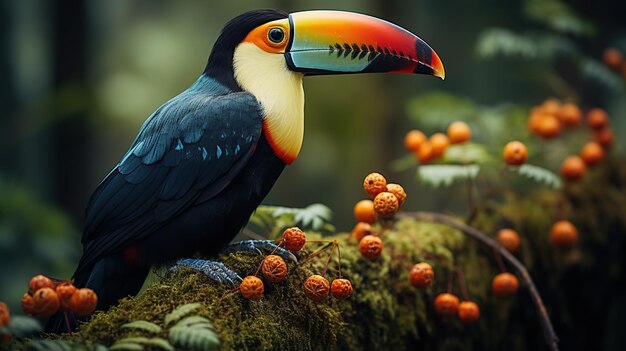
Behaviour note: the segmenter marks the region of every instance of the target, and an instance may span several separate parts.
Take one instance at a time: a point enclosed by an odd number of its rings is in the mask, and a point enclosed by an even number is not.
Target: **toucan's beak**
[[[361,73],[378,72],[427,74],[445,78],[444,67],[439,57],[431,47],[421,39],[407,30],[384,20],[360,14],[340,11],[306,11],[289,14],[291,32],[285,54],[289,69],[311,75],[346,73]]]

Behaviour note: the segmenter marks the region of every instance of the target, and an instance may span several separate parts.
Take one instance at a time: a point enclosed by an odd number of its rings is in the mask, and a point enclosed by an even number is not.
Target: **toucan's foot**
[[[228,283],[234,286],[238,286],[243,280],[237,273],[230,269],[220,262],[198,259],[180,259],[176,261],[176,264],[169,270],[175,270],[182,267],[189,267],[195,270],[203,272],[211,279],[219,283]]]
[[[261,255],[265,252],[274,254],[279,256],[286,260],[289,260],[295,263],[299,262],[298,261],[295,255],[288,250],[278,246],[273,240],[244,240],[231,244],[227,245],[222,251],[224,253],[229,253],[233,252],[246,251],[254,253],[257,253]]]

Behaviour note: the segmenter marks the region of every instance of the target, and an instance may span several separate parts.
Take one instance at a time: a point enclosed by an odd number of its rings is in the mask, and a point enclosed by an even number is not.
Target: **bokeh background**
[[[459,210],[450,199],[459,194],[456,188],[433,190],[418,186],[413,169],[398,172],[391,162],[406,155],[401,142],[408,129],[419,128],[427,132],[442,131],[453,120],[465,120],[472,125],[477,139],[498,145],[497,139],[525,128],[508,122],[508,113],[498,113],[498,106],[513,106],[520,114],[549,97],[573,100],[583,107],[600,106],[608,110],[617,141],[626,133],[626,97],[622,72],[609,70],[602,62],[602,51],[611,46],[626,52],[626,25],[615,1],[545,1],[535,0],[458,2],[450,0],[424,1],[389,0],[383,1],[172,1],[156,0],[114,1],[78,0],[8,0],[0,2],[0,299],[17,303],[30,277],[38,273],[69,279],[80,254],[80,237],[85,206],[92,191],[126,151],[145,118],[161,104],[191,85],[202,71],[215,38],[226,21],[247,10],[268,7],[294,11],[312,9],[341,9],[365,13],[390,20],[419,35],[437,51],[446,67],[446,81],[424,76],[362,75],[305,78],[306,120],[305,142],[299,159],[283,173],[265,203],[298,208],[320,201],[333,209],[336,228],[348,231],[354,223],[351,206],[363,196],[361,184],[363,176],[375,170],[404,185],[411,199],[406,208],[445,211]],[[618,142],[613,152],[622,153]]]

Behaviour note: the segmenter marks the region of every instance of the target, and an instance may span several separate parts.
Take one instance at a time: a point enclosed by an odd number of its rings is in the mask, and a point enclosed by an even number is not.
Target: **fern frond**
[[[594,28],[590,23],[586,21],[564,2],[557,0],[529,0],[525,2],[524,11],[529,17],[546,24],[547,26],[555,31],[566,34],[572,34],[582,36],[591,36],[594,32]]]
[[[582,59],[580,62],[580,67],[581,73],[585,78],[593,80],[613,90],[619,90],[623,88],[623,80],[616,74],[608,69],[607,66],[596,60],[592,59]]]
[[[549,186],[556,188],[561,188],[561,180],[556,174],[551,171],[541,167],[536,166],[529,164],[524,164],[515,168],[517,168],[517,172],[521,175],[531,179],[537,182],[543,183]]]
[[[451,185],[455,180],[464,179],[475,179],[480,170],[480,166],[476,165],[424,165],[419,167],[418,166],[417,175],[420,181],[427,185],[435,187]]]
[[[33,340],[26,344],[25,350],[30,351],[105,351],[109,349],[104,346],[99,344],[81,344],[81,343],[64,340],[51,340],[41,339],[39,340]]]
[[[143,320],[138,320],[128,323],[127,323],[121,326],[122,329],[136,329],[148,332],[149,333],[157,334],[161,332],[162,328],[158,325],[154,323]]]
[[[20,338],[40,333],[43,329],[39,321],[31,317],[21,316],[13,316],[7,326],[3,328],[3,332],[5,331],[12,334],[16,337]]]
[[[174,346],[185,349],[190,349],[204,351],[213,351],[218,349],[220,344],[218,336],[213,329],[212,325],[209,323],[202,323],[189,326],[177,325],[170,329],[169,336],[170,341]]]
[[[109,350],[114,351],[142,351],[144,350],[144,346],[138,343],[126,342],[121,342],[119,341],[115,343],[109,348]]]
[[[492,160],[492,157],[484,146],[479,144],[473,143],[467,143],[463,144],[458,144],[449,146],[445,152],[444,161],[449,162],[464,164],[475,163],[483,163]]]
[[[190,304],[181,305],[165,316],[164,322],[166,326],[174,322],[179,320],[187,315],[192,312],[201,307],[201,303],[188,303]]]

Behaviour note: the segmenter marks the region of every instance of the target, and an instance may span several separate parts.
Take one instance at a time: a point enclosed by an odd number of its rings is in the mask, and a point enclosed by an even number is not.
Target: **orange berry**
[[[464,301],[459,304],[458,309],[458,317],[461,323],[466,324],[470,324],[475,322],[479,319],[480,315],[480,311],[478,306],[475,302],[469,301]]]
[[[378,258],[381,256],[383,248],[383,243],[381,239],[377,236],[371,235],[367,235],[362,238],[359,243],[359,250],[363,256],[369,259],[373,260]]]
[[[511,253],[515,253],[518,251],[521,241],[519,236],[517,232],[511,229],[501,229],[498,233],[497,239],[500,244]]]
[[[613,69],[618,69],[624,60],[623,54],[618,50],[618,49],[610,47],[604,50],[603,55],[603,62],[608,66]]]
[[[543,115],[540,122],[538,126],[538,134],[542,137],[548,139],[555,137],[559,134],[560,130],[560,126],[559,122],[557,118],[551,115]]]
[[[283,245],[287,250],[294,251],[298,251],[302,249],[306,242],[306,236],[304,232],[300,228],[296,227],[292,227],[286,229],[283,233]]]
[[[526,146],[522,143],[518,141],[511,141],[504,146],[503,153],[503,158],[506,163],[510,165],[521,165],[526,161],[528,152]]]
[[[57,293],[53,289],[48,287],[44,287],[36,291],[33,296],[33,315],[38,316],[47,317],[52,315],[58,311],[60,303]]]
[[[574,155],[566,158],[563,162],[561,166],[561,174],[563,178],[569,181],[575,181],[583,177],[586,171],[586,166],[582,159],[578,155]]]
[[[419,288],[425,288],[432,284],[434,280],[434,273],[433,269],[431,265],[425,262],[420,262],[422,263],[415,264],[411,269],[409,273],[409,280],[412,286]]]
[[[351,296],[353,289],[350,281],[346,279],[336,279],[332,282],[330,290],[333,297],[341,300],[349,298]]]
[[[539,133],[541,122],[545,114],[541,111],[539,107],[534,107],[528,118],[528,129],[534,133],[539,135]]]
[[[374,210],[376,214],[382,217],[390,217],[394,215],[398,210],[399,206],[399,202],[397,198],[392,193],[388,192],[380,192],[374,199]]]
[[[33,299],[32,295],[31,295],[27,292],[22,296],[21,303],[21,307],[24,312],[29,315],[34,315],[35,311]]]
[[[407,150],[412,152],[418,150],[422,144],[426,139],[426,137],[423,132],[422,132],[418,130],[411,130],[405,135],[404,140],[404,146]]]
[[[92,289],[86,288],[77,289],[70,299],[70,310],[76,315],[82,317],[91,315],[95,310],[97,306],[98,299],[96,293]]]
[[[564,103],[557,112],[556,116],[560,122],[564,127],[571,128],[578,126],[580,124],[582,117],[582,113],[580,109],[576,104],[570,103]]]
[[[352,230],[350,235],[358,241],[360,241],[364,236],[373,234],[373,231],[371,225],[367,223],[363,222],[358,222]]]
[[[244,298],[249,300],[256,301],[260,300],[263,295],[264,291],[264,285],[261,279],[255,276],[248,276],[244,278],[239,287],[240,292]]]
[[[550,231],[550,240],[553,246],[562,249],[568,249],[572,247],[577,243],[578,239],[578,232],[575,226],[571,222],[564,220],[555,223],[552,227]]]
[[[389,192],[393,194],[397,199],[400,207],[401,206],[402,206],[406,198],[406,193],[404,189],[401,185],[393,183],[389,183],[388,185],[387,183],[387,192]]]
[[[70,303],[72,295],[78,290],[75,286],[68,282],[63,282],[56,287],[56,292],[59,298],[60,304],[60,310],[65,311],[70,310]]]
[[[591,166],[595,165],[601,162],[604,158],[604,150],[598,143],[594,142],[587,142],[583,147],[580,153],[580,156],[586,165]]]
[[[492,289],[493,293],[497,298],[504,299],[509,298],[515,295],[519,287],[519,282],[516,276],[510,273],[505,273],[498,274],[493,278],[492,285]]]
[[[593,129],[598,130],[605,128],[609,125],[609,120],[608,115],[604,109],[598,108],[594,108],[589,110],[586,117],[588,126]]]
[[[458,313],[459,301],[458,297],[450,293],[440,293],[435,299],[434,304],[435,312],[439,315],[443,317],[447,317],[454,316]]]
[[[261,271],[264,277],[270,282],[275,283],[284,280],[288,272],[287,266],[284,260],[280,256],[274,255],[268,255],[263,262]]]
[[[421,146],[417,151],[415,154],[416,158],[418,159],[421,164],[426,164],[430,162],[435,158],[434,155],[432,144],[427,139]]]
[[[556,115],[561,106],[561,101],[555,98],[547,98],[539,107],[539,109],[545,114],[552,115]]]
[[[378,173],[373,172],[366,176],[363,183],[363,187],[366,193],[373,198],[380,193],[386,191],[387,182],[384,176]]]
[[[472,135],[470,127],[466,123],[462,121],[456,121],[449,125],[447,131],[447,135],[451,144],[456,144],[465,142],[470,140]]]
[[[446,150],[450,143],[448,137],[445,135],[441,133],[434,133],[429,139],[430,143],[432,147],[432,151],[433,155],[435,158],[440,157],[444,154]]]
[[[0,328],[7,326],[9,322],[10,318],[10,311],[8,307],[4,302],[0,302]]]
[[[328,297],[330,289],[330,285],[328,281],[323,277],[319,275],[311,275],[305,282],[303,286],[305,294],[308,298],[314,301],[319,302],[324,300]]]
[[[29,290],[32,294],[33,293],[42,288],[46,287],[50,288],[54,290],[55,286],[51,279],[45,276],[40,274],[33,277],[31,279],[29,283]]]
[[[614,136],[612,131],[610,127],[606,127],[601,129],[594,131],[595,138],[598,144],[599,144],[605,149],[610,147],[613,142]]]
[[[374,208],[374,202],[371,200],[362,200],[355,204],[353,211],[355,219],[360,222],[366,222],[364,223],[374,224],[376,221],[376,214]]]

